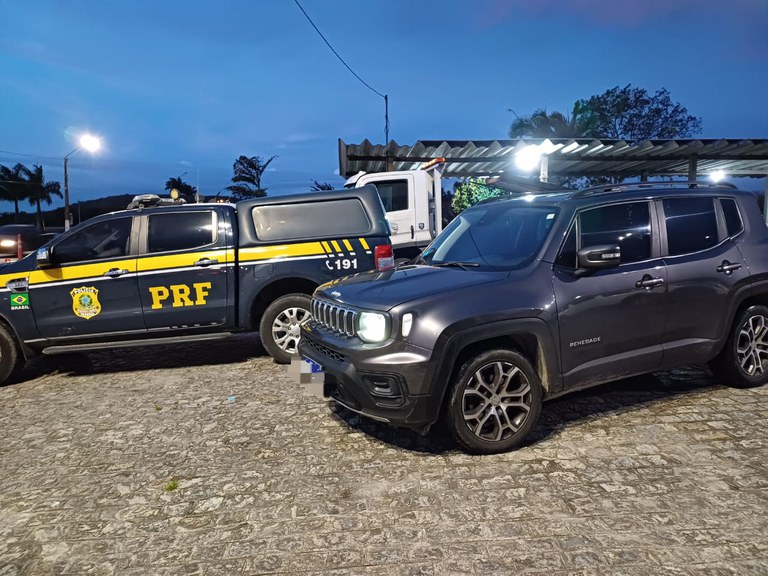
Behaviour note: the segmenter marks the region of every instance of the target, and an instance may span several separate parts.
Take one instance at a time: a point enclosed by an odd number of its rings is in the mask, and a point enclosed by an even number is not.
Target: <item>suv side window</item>
[[[720,201],[726,223],[727,231],[729,237],[735,236],[743,231],[743,223],[736,203],[734,199],[726,198],[721,198]]]
[[[386,212],[390,212],[403,210],[407,210],[409,206],[408,197],[408,180],[391,180],[393,181],[377,182],[376,186],[380,196]]]
[[[579,215],[579,249],[592,246],[613,244],[621,246],[621,264],[647,260],[651,258],[651,225],[649,203],[642,201],[610,205],[586,210]]]
[[[148,253],[154,253],[185,250],[208,246],[216,242],[217,229],[215,211],[193,211],[189,212],[172,212],[148,215]]]
[[[672,256],[686,254],[705,250],[718,244],[718,227],[713,198],[709,197],[693,197],[689,198],[669,198],[663,200],[667,236],[668,254]]]
[[[132,217],[123,217],[93,224],[82,229],[54,246],[54,254],[57,263],[63,264],[73,262],[90,261],[110,258],[125,257],[128,253],[132,222]]]

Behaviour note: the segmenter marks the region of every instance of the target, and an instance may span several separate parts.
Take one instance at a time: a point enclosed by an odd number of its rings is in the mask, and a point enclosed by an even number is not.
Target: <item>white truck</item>
[[[445,159],[438,158],[425,164],[421,169],[415,170],[370,173],[360,172],[346,180],[345,188],[360,187],[373,183],[377,188],[386,212],[386,216],[391,228],[391,242],[394,250],[395,258],[412,258],[420,253],[443,228],[442,192],[441,182]]]

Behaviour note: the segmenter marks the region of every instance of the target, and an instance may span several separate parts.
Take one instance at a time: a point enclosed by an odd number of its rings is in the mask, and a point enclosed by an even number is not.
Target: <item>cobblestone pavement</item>
[[[532,444],[515,452],[493,457],[469,457],[458,452],[444,439],[395,430],[329,408],[261,354],[252,336],[226,342],[102,353],[33,363],[19,380],[0,389],[0,576],[23,574],[387,574],[691,574],[768,574],[768,389],[736,390],[718,386],[705,369],[697,367],[628,380],[546,404]]]

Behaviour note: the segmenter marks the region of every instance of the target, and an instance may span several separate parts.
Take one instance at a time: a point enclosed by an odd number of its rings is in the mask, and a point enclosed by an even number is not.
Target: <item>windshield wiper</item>
[[[435,267],[458,267],[462,269],[466,270],[471,267],[479,267],[480,264],[473,262],[447,261],[443,262],[435,263],[430,264]]]

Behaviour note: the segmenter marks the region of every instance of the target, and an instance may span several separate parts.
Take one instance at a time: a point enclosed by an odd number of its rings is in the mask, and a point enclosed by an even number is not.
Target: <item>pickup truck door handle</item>
[[[724,260],[721,265],[719,265],[716,269],[717,272],[723,273],[727,275],[731,275],[734,271],[740,269],[743,265],[736,263],[731,263],[727,260]]]
[[[123,275],[128,273],[129,271],[125,269],[112,268],[104,273],[103,276],[106,276],[112,278],[116,278]]]
[[[205,257],[207,258],[202,258],[194,262],[194,266],[206,267],[212,265],[217,264],[219,263],[218,259],[212,259]]]
[[[638,288],[644,288],[649,290],[653,288],[664,284],[664,278],[654,277],[648,274],[647,274],[642,277],[642,279],[636,282],[635,286]]]

